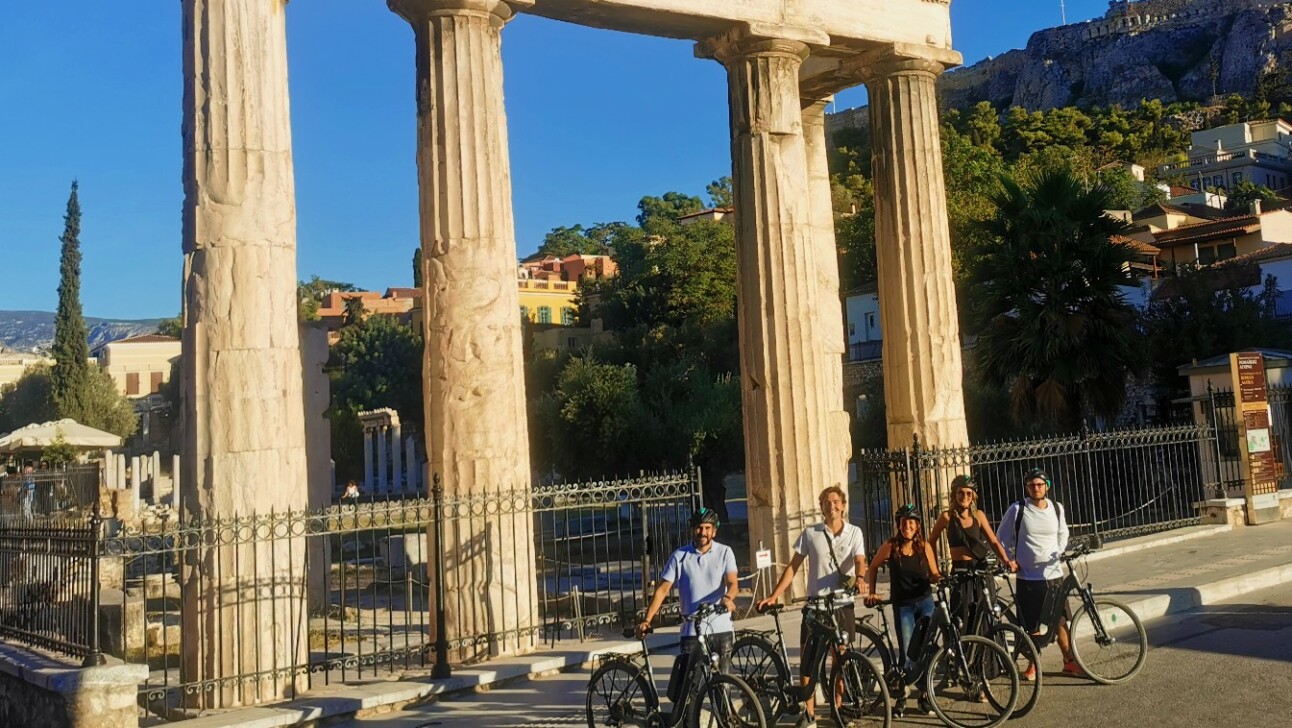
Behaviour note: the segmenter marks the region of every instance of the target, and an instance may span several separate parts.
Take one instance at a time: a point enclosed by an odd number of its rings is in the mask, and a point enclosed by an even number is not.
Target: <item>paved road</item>
[[[1058,675],[1059,661],[1056,647],[1046,650],[1047,683],[1041,701],[1032,715],[1009,723],[1010,728],[1166,728],[1204,726],[1256,728],[1292,726],[1292,583],[1148,623],[1151,649],[1145,669],[1127,685],[1105,686]],[[582,714],[587,672],[576,670],[418,708],[344,723],[347,728],[462,728],[482,726],[538,728],[585,725]],[[900,726],[939,726],[935,718],[910,718],[894,722]],[[671,658],[660,658],[656,663],[660,676],[665,676]]]

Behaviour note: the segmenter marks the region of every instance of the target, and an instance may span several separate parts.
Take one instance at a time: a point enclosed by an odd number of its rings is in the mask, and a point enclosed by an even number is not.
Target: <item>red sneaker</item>
[[[1023,681],[1032,682],[1036,680],[1036,665],[1032,662],[1020,677]]]
[[[1088,674],[1074,661],[1068,661],[1064,662],[1063,673],[1074,677],[1087,678]]]

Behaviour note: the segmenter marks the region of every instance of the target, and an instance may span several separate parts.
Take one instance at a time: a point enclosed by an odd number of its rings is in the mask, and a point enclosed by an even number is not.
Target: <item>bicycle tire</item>
[[[786,695],[785,687],[791,684],[789,669],[776,646],[762,634],[744,633],[737,637],[733,644],[731,656],[731,669],[733,674],[746,682],[762,700],[765,717],[773,723],[786,712],[793,700]]]
[[[1026,631],[1016,625],[1004,623],[999,623],[987,631],[987,636],[1007,650],[1019,673],[1019,699],[1011,715],[1011,719],[1019,718],[1028,714],[1035,706],[1041,693],[1043,678],[1039,653]],[[1029,665],[1035,665],[1033,680],[1023,680],[1023,675]]]
[[[849,650],[836,660],[830,676],[828,694],[832,717],[839,728],[889,728],[893,719],[889,693],[884,679],[873,661],[854,650]]]
[[[1083,605],[1074,616],[1070,624],[1071,646],[1074,660],[1090,678],[1101,684],[1118,684],[1128,681],[1140,671],[1145,663],[1148,645],[1146,632],[1137,615],[1127,605],[1112,599],[1096,598],[1094,602],[1100,622],[1109,641],[1105,643],[1096,636],[1095,625],[1087,607]]]
[[[698,694],[689,698],[686,719],[688,728],[767,728],[767,722],[760,698],[746,682],[732,675],[713,673]]]
[[[957,651],[942,645],[934,654],[925,675],[925,692],[935,713],[945,724],[954,728],[994,728],[1010,718],[1019,697],[1019,676],[1012,660],[1005,649],[990,639],[978,636],[960,637]],[[958,653],[964,654],[969,673],[963,674],[959,666]]]
[[[878,630],[870,625],[859,622],[856,626],[854,641],[854,649],[873,661],[882,668],[882,674],[887,676],[893,667],[893,658],[885,638]]]
[[[605,662],[595,670],[589,681],[585,706],[585,715],[589,728],[616,727],[630,725],[640,726],[647,725],[652,715],[658,712],[658,703],[640,666],[627,660],[614,659]]]

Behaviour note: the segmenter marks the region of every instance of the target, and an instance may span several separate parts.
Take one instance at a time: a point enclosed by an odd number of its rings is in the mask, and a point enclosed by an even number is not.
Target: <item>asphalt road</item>
[[[1058,648],[1050,647],[1044,655],[1046,678],[1042,698],[1032,714],[1009,723],[1010,728],[1192,728],[1196,726],[1224,726],[1228,728],[1287,728],[1292,726],[1292,583],[1149,623],[1150,650],[1145,668],[1130,682],[1117,686],[1104,686],[1061,675]],[[484,726],[510,728],[584,725],[583,704],[588,671],[575,671],[527,681],[414,709],[348,722],[348,728],[461,728]],[[936,718],[895,719],[895,726],[940,726]],[[671,658],[655,661],[660,680],[665,678]]]

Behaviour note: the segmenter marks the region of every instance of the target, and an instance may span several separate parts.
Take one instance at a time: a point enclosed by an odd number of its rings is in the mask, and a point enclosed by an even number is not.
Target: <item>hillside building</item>
[[[394,287],[386,289],[384,293],[375,291],[334,291],[324,295],[321,299],[317,312],[319,319],[327,328],[329,346],[334,344],[340,339],[340,329],[347,323],[346,310],[347,301],[355,299],[362,301],[365,316],[376,315],[384,315],[395,316],[405,323],[411,323],[413,310],[422,293],[421,289],[409,287]]]
[[[1182,177],[1193,190],[1200,191],[1214,190],[1222,193],[1243,182],[1248,182],[1275,190],[1282,189],[1292,184],[1292,126],[1280,118],[1229,125],[1193,132],[1187,161],[1165,164],[1160,169],[1161,177]]]
[[[169,381],[173,363],[179,359],[181,352],[181,341],[177,338],[155,334],[148,334],[109,342],[95,349],[93,354],[102,370],[109,374],[122,394],[131,399],[147,398],[158,393],[164,383]]]

